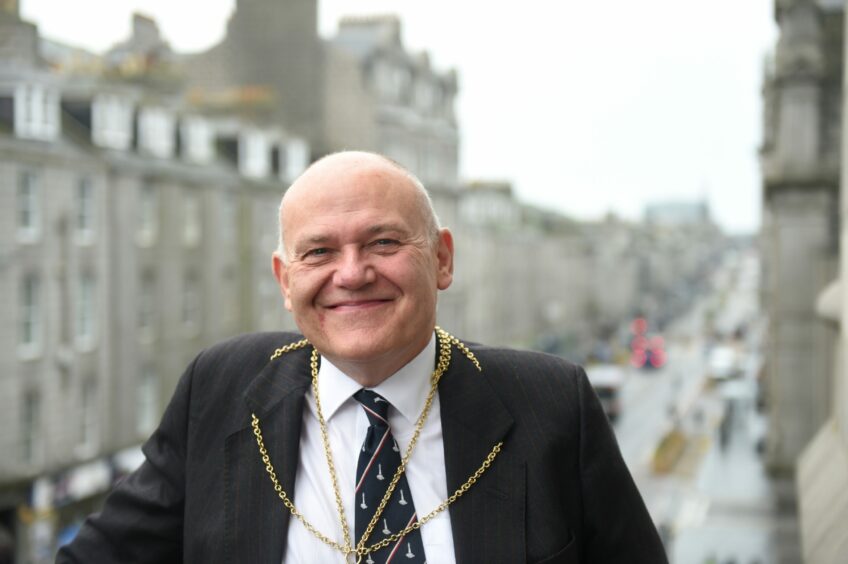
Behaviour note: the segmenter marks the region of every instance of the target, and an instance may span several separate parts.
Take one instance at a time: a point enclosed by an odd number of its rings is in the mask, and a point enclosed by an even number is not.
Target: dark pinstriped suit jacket
[[[582,369],[550,355],[471,346],[483,369],[482,373],[456,348],[449,368],[439,385],[448,488],[452,492],[476,470],[497,441],[505,442],[501,454],[475,486],[449,509],[458,563],[662,563],[667,561],[658,535],[620,455],[613,434]],[[267,360],[276,348],[301,337],[285,332],[241,336],[203,351],[186,370],[158,429],[143,448],[148,460],[114,489],[101,513],[88,520],[73,543],[59,552],[57,563],[144,562],[239,563],[280,564],[290,516],[276,496],[260,459],[250,423],[252,411],[261,419],[267,448],[286,492],[294,491],[304,396],[309,386],[309,349],[290,353],[269,364]]]

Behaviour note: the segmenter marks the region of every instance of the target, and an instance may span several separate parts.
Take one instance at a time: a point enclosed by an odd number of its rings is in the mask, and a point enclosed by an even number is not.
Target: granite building
[[[138,464],[138,444],[151,432],[184,366],[201,348],[224,337],[251,329],[292,327],[280,308],[266,305],[279,302],[279,293],[268,272],[269,256],[276,246],[276,209],[286,185],[307,165],[308,144],[276,123],[263,118],[253,99],[233,101],[228,109],[193,103],[181,95],[159,64],[168,59],[146,58],[148,68],[130,64],[130,48],[92,73],[49,65],[41,53],[36,27],[20,20],[15,10],[0,12],[0,283],[2,317],[10,321],[0,328],[0,523],[6,538],[13,538],[17,560],[29,562],[51,561],[55,540],[71,533],[81,517],[92,511],[115,479]],[[136,30],[149,28],[149,21],[136,19]]]
[[[835,331],[815,315],[816,297],[836,275],[839,245],[838,214],[843,48],[843,3],[823,0],[776,0],[775,15],[780,31],[773,61],[767,69],[764,85],[764,127],[761,161],[763,188],[764,304],[769,321],[765,371],[770,419],[767,447],[767,462],[774,472],[792,474],[798,454],[829,415]]]

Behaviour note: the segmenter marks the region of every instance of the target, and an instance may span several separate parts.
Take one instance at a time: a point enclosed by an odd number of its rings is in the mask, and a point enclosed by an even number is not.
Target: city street
[[[747,255],[729,261],[716,272],[713,293],[698,301],[686,315],[666,331],[668,364],[657,370],[632,369],[621,391],[622,413],[614,426],[623,454],[667,545],[670,560],[675,564],[787,564],[801,562],[794,506],[782,507],[778,500],[790,498],[794,484],[772,480],[764,469],[760,451],[767,421],[756,409],[762,321],[756,318],[758,261]],[[744,352],[740,376],[722,381],[711,380],[708,351],[714,344],[705,323],[710,311],[715,324],[730,329],[744,324],[749,330],[738,345]],[[669,445],[658,448],[662,440],[671,436],[683,438],[670,468],[657,468],[656,456]]]

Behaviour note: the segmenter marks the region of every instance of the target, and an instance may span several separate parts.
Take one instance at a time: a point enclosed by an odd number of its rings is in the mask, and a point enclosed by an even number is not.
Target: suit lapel
[[[225,442],[226,525],[225,532],[226,560],[235,562],[280,563],[284,553],[290,514],[277,494],[262,462],[251,424],[250,413],[255,413],[259,419],[265,445],[282,488],[289,496],[293,495],[297,468],[304,395],[310,383],[308,359],[312,348],[289,353],[269,364],[254,379],[243,395],[247,410],[244,419],[228,436]]]
[[[497,442],[504,442],[502,450],[492,465],[479,480],[465,495],[449,507],[456,557],[459,563],[492,561],[519,562],[525,560],[525,470],[524,461],[516,457],[507,437],[514,420],[486,380],[486,367],[483,363],[481,372],[458,351],[454,349],[450,368],[440,381],[439,392],[449,495],[464,484],[481,465]]]

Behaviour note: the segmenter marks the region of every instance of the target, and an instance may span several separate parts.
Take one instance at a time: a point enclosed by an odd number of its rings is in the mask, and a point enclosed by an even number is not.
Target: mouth
[[[365,300],[349,300],[337,302],[324,307],[329,310],[339,312],[356,312],[375,308],[390,302],[390,299],[369,299]]]

